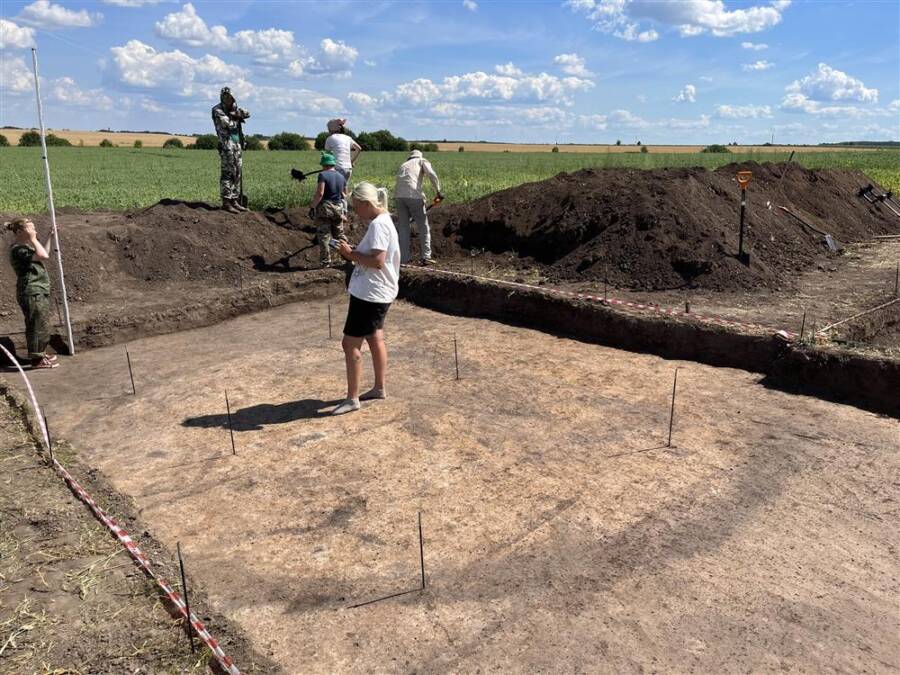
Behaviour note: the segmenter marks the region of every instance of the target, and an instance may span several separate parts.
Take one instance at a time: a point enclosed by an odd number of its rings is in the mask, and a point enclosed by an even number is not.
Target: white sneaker
[[[333,409],[331,415],[340,415],[360,410],[361,406],[359,398],[355,398],[351,399],[347,399]]]

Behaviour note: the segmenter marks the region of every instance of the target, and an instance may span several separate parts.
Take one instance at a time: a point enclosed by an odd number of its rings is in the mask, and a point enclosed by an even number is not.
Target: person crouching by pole
[[[431,249],[431,235],[426,211],[425,196],[423,190],[423,178],[427,175],[436,193],[436,201],[443,201],[439,179],[432,167],[419,150],[413,150],[398,170],[394,195],[398,221],[397,226],[401,250],[401,263],[408,264],[411,258],[411,235],[410,220],[414,221],[418,230],[421,246],[421,260],[423,265],[432,264]]]
[[[324,268],[331,265],[330,243],[332,238],[346,240],[343,227],[344,223],[344,194],[346,186],[346,180],[342,174],[336,170],[336,161],[334,156],[327,152],[321,152],[320,165],[324,168],[318,175],[316,190],[310,206],[309,217],[316,225],[320,254],[320,262]]]
[[[250,113],[238,107],[229,87],[223,87],[220,93],[220,103],[212,108],[212,118],[218,139],[218,148],[221,166],[220,183],[220,191],[223,209],[231,214],[249,210],[240,203],[240,190],[242,170],[242,158],[243,140],[242,123],[250,117]]]
[[[400,252],[397,234],[388,210],[388,191],[363,181],[355,186],[351,195],[352,207],[361,220],[368,221],[367,231],[360,243],[353,249],[346,241],[339,241],[336,248],[341,257],[355,264],[348,288],[350,298],[342,345],[345,356],[347,379],[347,398],[332,410],[332,414],[337,415],[359,410],[362,401],[386,398],[387,349],[385,344],[383,328],[388,309],[398,294],[400,271]],[[374,367],[374,387],[360,396],[360,386],[362,374],[361,351],[363,341],[368,342]]]
[[[50,279],[43,262],[50,259],[52,232],[44,245],[38,240],[34,223],[26,218],[18,218],[6,224],[7,229],[14,233],[15,240],[10,249],[10,261],[17,275],[17,299],[24,316],[26,327],[26,339],[29,359],[33,369],[45,369],[58,367],[57,357],[44,352],[50,340]]]

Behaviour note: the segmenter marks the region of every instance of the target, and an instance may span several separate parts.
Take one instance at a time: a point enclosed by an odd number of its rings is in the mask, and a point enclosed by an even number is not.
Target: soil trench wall
[[[77,350],[92,349],[142,338],[210,326],[243,315],[261,311],[292,302],[323,299],[344,291],[343,274],[335,271],[326,271],[310,278],[300,279],[279,279],[239,290],[224,291],[214,299],[204,299],[182,306],[140,310],[134,313],[115,316],[101,316],[73,322],[73,335]],[[23,360],[27,353],[24,334],[19,333],[3,339],[5,347]],[[64,341],[65,328],[57,325],[51,339],[51,345],[58,353],[69,353]]]
[[[788,345],[772,335],[744,333],[728,328],[686,320],[629,314],[602,304],[552,295],[540,291],[460,277],[446,276],[436,272],[405,269],[402,274],[401,297],[421,306],[456,315],[485,318],[636,352],[644,352],[671,359],[691,360],[715,366],[736,368],[766,374],[764,384],[854,405],[875,412],[900,417],[900,362],[826,350]]]

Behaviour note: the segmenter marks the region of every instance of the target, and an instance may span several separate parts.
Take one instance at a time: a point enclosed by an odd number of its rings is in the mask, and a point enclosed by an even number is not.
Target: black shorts
[[[378,330],[383,328],[386,315],[391,303],[378,303],[366,301],[350,295],[350,300],[347,317],[343,331],[344,335],[358,338],[367,337],[373,334]]]

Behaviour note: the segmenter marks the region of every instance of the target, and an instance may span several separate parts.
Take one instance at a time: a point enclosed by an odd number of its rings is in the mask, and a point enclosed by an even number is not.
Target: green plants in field
[[[110,148],[115,147],[113,143],[109,140],[109,139],[103,138],[99,144],[99,147],[104,148]]]
[[[218,203],[220,163],[216,150],[198,150],[183,153],[161,148],[145,148],[140,152],[113,152],[95,147],[78,148],[53,147],[49,153],[56,205],[62,207],[121,210],[148,206],[164,198]],[[673,153],[552,153],[547,151],[530,153],[502,152],[441,152],[428,155],[441,179],[443,190],[449,202],[467,201],[509,187],[585,168],[673,168],[697,166],[713,169],[735,161],[782,162],[788,160],[789,152]],[[291,181],[290,168],[315,168],[318,164],[318,151],[293,152],[249,152],[244,155],[244,189],[254,209],[306,206],[311,198],[316,181]],[[40,148],[10,147],[0,149],[0,212],[36,213],[46,210]],[[832,152],[796,152],[795,161],[810,168],[833,168],[861,170],[879,184],[900,194],[900,150],[844,150]],[[392,191],[397,168],[408,157],[406,152],[363,153],[355,166],[353,181],[369,180]]]
[[[8,140],[6,136],[1,134],[0,135],[0,147],[9,147],[10,145]]]
[[[138,139],[134,141],[133,147],[136,149],[141,149],[143,148],[143,144],[141,140]]]
[[[162,146],[165,150],[165,148],[172,148],[181,149],[185,147],[183,143],[180,139],[172,137],[166,140]]]
[[[727,147],[720,144],[713,144],[704,148],[701,152],[704,153],[728,153],[732,152]]]

